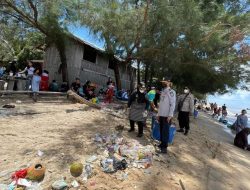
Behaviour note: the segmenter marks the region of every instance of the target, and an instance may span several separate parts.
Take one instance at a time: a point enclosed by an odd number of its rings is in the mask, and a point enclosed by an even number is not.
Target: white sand
[[[56,180],[66,176],[66,180],[70,185],[73,180],[69,172],[69,165],[74,161],[79,161],[83,163],[85,159],[89,156],[97,153],[97,147],[91,138],[97,133],[106,133],[113,130],[116,125],[123,124],[128,130],[128,121],[79,104],[72,104],[68,102],[63,98],[44,98],[39,102],[35,104],[25,96],[16,96],[13,98],[0,98],[0,183],[10,183],[10,175],[13,170],[25,167],[30,164],[40,162],[44,164],[47,169],[45,178],[42,183],[43,189],[50,189],[50,185]],[[212,189],[216,190],[225,189],[230,189],[234,190],[239,189],[245,190],[250,189],[249,175],[250,173],[250,153],[239,149],[232,145],[232,137],[228,134],[218,125],[209,119],[207,115],[203,115],[199,119],[193,122],[190,135],[187,137],[181,134],[177,134],[173,145],[169,147],[169,154],[162,157],[162,162],[154,161],[152,166],[149,168],[150,174],[146,173],[144,169],[139,169],[131,168],[127,169],[128,175],[128,179],[123,181],[116,179],[114,174],[106,174],[101,171],[99,166],[95,163],[95,169],[96,175],[91,178],[87,183],[82,185],[80,189],[123,189],[156,190],[181,189],[180,180],[182,181],[186,189],[199,190]],[[146,129],[146,135],[139,141],[144,145],[152,143],[149,137],[149,129]],[[11,111],[1,109],[2,105],[7,103],[14,103],[17,107]],[[123,133],[125,137],[136,139],[136,134],[128,134],[125,130]],[[44,155],[40,157],[36,155],[38,150],[44,151]],[[16,100],[22,100],[22,104],[16,104]],[[9,112],[10,116],[2,114]]]

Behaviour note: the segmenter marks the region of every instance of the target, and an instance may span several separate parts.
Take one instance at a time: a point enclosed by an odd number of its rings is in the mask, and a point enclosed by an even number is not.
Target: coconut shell
[[[46,168],[41,164],[35,164],[28,168],[27,173],[27,174],[26,178],[32,180],[36,181],[40,181],[43,180],[45,173]]]
[[[82,174],[83,170],[83,164],[79,163],[73,163],[70,167],[70,172],[73,177],[78,177]]]

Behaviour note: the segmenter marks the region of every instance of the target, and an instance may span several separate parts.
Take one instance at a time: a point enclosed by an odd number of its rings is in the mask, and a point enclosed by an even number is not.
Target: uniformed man
[[[158,119],[160,123],[160,137],[161,143],[159,146],[160,150],[161,148],[161,153],[167,153],[168,142],[169,136],[169,129],[174,113],[176,101],[176,93],[172,88],[171,90],[172,84],[169,77],[167,79],[167,77],[162,81],[161,81],[163,88],[162,92],[161,93],[159,106],[158,113]]]

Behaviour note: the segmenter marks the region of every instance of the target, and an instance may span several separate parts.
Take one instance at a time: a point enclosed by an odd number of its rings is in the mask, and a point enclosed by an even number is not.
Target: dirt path
[[[92,139],[96,133],[109,133],[114,130],[115,126],[122,123],[128,130],[128,121],[119,117],[114,117],[120,110],[116,110],[111,114],[103,111],[92,109],[86,106],[78,104],[72,104],[61,97],[55,98],[44,98],[35,104],[26,97],[0,98],[0,183],[10,183],[10,174],[15,170],[37,162],[41,162],[46,165],[47,170],[45,178],[42,184],[43,189],[49,189],[50,184],[56,180],[65,176],[69,185],[73,180],[69,172],[69,165],[74,161],[79,161],[84,162],[89,156],[98,154],[97,144]],[[174,141],[174,144],[169,147],[169,155],[160,157],[159,161],[155,160],[149,170],[133,168],[127,169],[128,175],[128,179],[122,181],[118,179],[113,175],[106,174],[101,171],[99,164],[95,165],[95,169],[96,175],[79,189],[118,189],[159,190],[183,190],[180,184],[180,180],[186,190],[226,190],[230,189],[234,190],[239,189],[246,190],[250,189],[249,177],[250,169],[250,153],[239,149],[232,145],[232,136],[223,131],[221,126],[211,120],[205,114],[201,114],[200,118],[192,122],[192,127],[190,135],[186,137],[182,134],[177,134]],[[145,136],[141,139],[137,139],[135,133],[129,134],[124,130],[123,136],[128,139],[136,139],[143,145],[153,144],[150,137],[150,128],[145,131]],[[1,110],[2,105],[7,103],[15,103],[17,108],[10,110]],[[44,157],[38,157],[37,155],[38,150],[44,151]],[[17,99],[22,99],[22,104],[16,104]]]

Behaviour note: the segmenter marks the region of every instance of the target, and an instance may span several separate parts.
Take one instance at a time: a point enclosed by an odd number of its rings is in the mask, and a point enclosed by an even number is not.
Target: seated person
[[[85,93],[84,92],[83,87],[80,87],[78,90],[78,95],[82,96],[80,97],[85,97]]]
[[[84,94],[87,94],[87,89],[88,89],[91,82],[92,81],[87,81],[83,86],[83,90]]]
[[[77,93],[78,93],[78,90],[81,86],[80,80],[81,79],[77,78],[76,77],[75,82],[74,81],[71,85],[71,90],[72,90]]]
[[[245,150],[249,150],[250,152],[250,145],[248,145],[248,136],[250,133],[250,128],[245,128],[241,130],[235,137],[234,141],[234,145]]]
[[[49,87],[49,90],[53,92],[58,92],[59,90],[59,86],[57,82],[55,81],[57,80],[53,80]]]
[[[69,89],[68,83],[67,82],[63,82],[60,89],[61,92],[67,92]]]
[[[89,86],[86,90],[86,91],[85,95],[87,100],[91,100],[94,96],[95,98],[95,92],[94,94],[95,89],[95,85],[91,83],[90,85],[89,83]]]
[[[113,99],[114,93],[114,88],[112,84],[111,83],[108,87],[108,89],[106,93],[105,103],[111,103]]]

